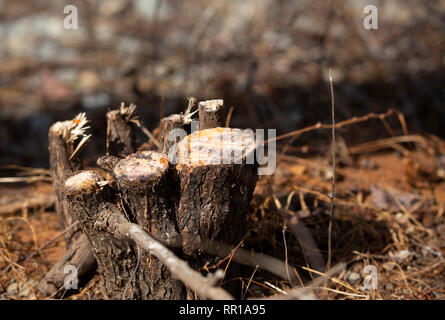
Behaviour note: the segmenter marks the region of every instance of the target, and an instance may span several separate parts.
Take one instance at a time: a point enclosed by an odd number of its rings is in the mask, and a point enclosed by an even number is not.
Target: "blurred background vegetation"
[[[137,104],[144,123],[149,129],[155,129],[161,116],[184,110],[188,97],[225,99],[226,104],[235,107],[231,125],[235,127],[275,128],[281,134],[321,121],[330,121],[330,104],[328,70],[332,67],[336,97],[337,121],[394,107],[403,112],[411,130],[436,134],[444,138],[445,100],[445,1],[397,0],[364,1],[358,0],[245,0],[241,1],[167,0],[118,0],[76,1],[0,0],[0,165],[13,164],[48,167],[47,132],[50,124],[57,120],[71,119],[77,112],[86,111],[96,138],[90,145],[87,154],[104,153],[105,112],[123,102]],[[371,123],[348,131],[348,143],[377,138],[385,131]],[[375,4],[379,11],[378,30],[366,30],[363,26],[363,7],[368,4]],[[63,7],[70,4],[78,8],[79,30],[65,30]],[[311,135],[311,139],[321,138],[327,146],[328,133]],[[303,137],[293,145],[305,142]]]

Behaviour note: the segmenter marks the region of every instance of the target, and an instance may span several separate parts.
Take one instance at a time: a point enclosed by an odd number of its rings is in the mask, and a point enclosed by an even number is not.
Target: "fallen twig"
[[[347,120],[342,121],[335,124],[335,129],[339,129],[346,126],[363,122],[365,122],[371,119],[385,119],[394,114],[397,114],[401,123],[403,129],[405,132],[404,122],[400,119],[404,119],[402,114],[398,111],[390,108],[387,112],[379,114],[374,113],[370,113],[361,117],[353,117]],[[332,129],[332,124],[323,124],[320,122],[316,123],[316,124],[281,135],[271,139],[268,139],[265,143],[272,141],[278,141],[286,138],[320,129]]]
[[[320,273],[313,270],[312,271],[320,274],[320,276],[316,278],[304,287],[298,287],[293,289],[289,291],[285,294],[279,295],[275,295],[265,298],[259,300],[296,300],[294,299],[301,300],[312,300],[317,298],[311,293],[312,289],[320,287],[326,280],[331,279],[335,275],[341,273],[346,267],[346,263],[339,263],[324,273]]]
[[[160,260],[170,271],[173,275],[197,293],[200,297],[205,298],[221,300],[230,300],[234,299],[231,295],[221,288],[215,287],[205,278],[198,272],[189,267],[187,263],[177,257],[166,247],[152,237],[138,225],[131,223],[122,223],[117,226],[117,231],[122,235],[131,239],[137,243],[139,247],[145,250]]]
[[[24,201],[18,201],[11,203],[5,204],[0,206],[0,215],[5,214],[10,214],[15,213],[27,208],[34,208],[38,207],[47,208],[54,206],[56,198],[54,194],[48,194],[48,195],[31,198],[27,199]]]

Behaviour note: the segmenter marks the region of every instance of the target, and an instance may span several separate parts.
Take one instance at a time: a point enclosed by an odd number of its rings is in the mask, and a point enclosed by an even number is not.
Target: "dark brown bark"
[[[183,115],[177,114],[172,114],[172,115],[162,118],[160,124],[160,140],[162,147],[162,152],[167,154],[171,146],[179,141],[179,137],[174,141],[168,141],[168,136],[171,131],[175,129],[184,129],[184,120]]]
[[[245,155],[240,157],[233,157],[232,163],[222,164],[223,150],[252,152],[251,147],[253,142],[251,137],[238,130],[223,128],[215,128],[196,132],[190,135],[179,143],[178,152],[178,163],[176,168],[180,181],[180,199],[177,214],[178,226],[182,236],[184,252],[188,254],[199,253],[204,240],[218,240],[230,244],[234,244],[242,238],[247,211],[257,180],[256,165],[247,163]],[[220,139],[224,134],[233,135],[235,141],[229,145],[223,146]],[[209,151],[213,152],[210,156]]]
[[[107,112],[106,119],[107,117],[107,151],[109,155],[113,155],[123,157],[136,151],[136,147],[135,136],[135,123],[130,122],[131,116],[120,110],[114,110]]]
[[[169,249],[146,232],[143,228],[136,224],[130,223],[120,223],[118,224],[108,224],[108,229],[110,233],[132,239],[138,245],[144,250],[157,258],[179,279],[201,298],[205,299],[228,300],[233,300],[233,297],[227,292],[221,288],[215,286],[216,282],[221,279],[224,273],[221,269],[213,274],[209,274],[207,277],[203,277],[200,273],[194,270],[184,261],[180,259]]]
[[[200,130],[219,127],[225,127],[225,124],[228,112],[227,108],[226,108],[222,99],[217,99],[215,100],[211,100],[203,101],[199,102],[198,106],[199,110],[199,128]]]
[[[213,278],[203,278],[200,273],[193,270],[183,261],[177,258],[172,252],[146,232],[139,224],[130,223],[123,210],[109,202],[113,197],[114,191],[110,190],[108,182],[97,171],[82,171],[66,180],[65,185],[65,194],[74,212],[78,215],[84,232],[89,239],[98,263],[98,269],[103,279],[107,297],[113,299],[185,299],[185,288],[182,282],[186,283],[204,298],[221,299],[232,299],[233,297],[222,289],[214,286]],[[151,185],[151,189],[156,195],[156,185],[151,184],[169,170],[159,170],[160,166],[152,163],[158,162],[163,166],[165,161],[156,161],[163,158],[162,154],[151,152],[132,155],[120,161],[115,167],[116,175],[126,182],[125,188],[134,191],[134,186],[147,183]],[[169,227],[166,227],[166,234],[157,234],[167,243],[176,246],[178,241],[176,232],[169,238]],[[144,173],[133,175],[135,163],[131,163],[135,160],[147,160],[151,163],[136,163]],[[170,270],[181,280],[174,280],[171,275]],[[169,223],[158,223],[154,226],[165,225]],[[136,194],[147,189],[141,188]],[[159,198],[154,198],[153,201],[157,202]],[[145,194],[144,199],[151,196]],[[128,216],[132,216],[131,209]],[[160,204],[157,209],[164,206]],[[143,220],[148,224],[149,220]],[[137,200],[133,198],[130,202]],[[144,202],[143,198],[138,200]]]
[[[80,157],[78,156],[71,160],[68,160],[74,150],[74,146],[66,142],[67,138],[63,136],[73,127],[73,121],[65,121],[63,122],[57,122],[50,127],[49,134],[49,151],[50,167],[53,180],[53,186],[57,198],[56,205],[56,210],[62,230],[63,230],[72,225],[78,219],[70,212],[63,195],[63,181],[74,172],[81,169],[82,166]],[[68,248],[70,246],[74,236],[76,234],[81,230],[78,226],[77,228],[73,228],[65,234],[65,240]]]
[[[124,202],[128,210],[128,214],[131,221],[135,221],[153,236],[166,242],[171,242],[179,236],[175,218],[174,194],[170,184],[172,179],[167,157],[160,153],[152,151],[143,151],[131,155],[119,161],[113,169],[113,174]],[[142,263],[146,268],[146,274],[152,299],[185,299],[185,288],[180,281],[173,279],[168,269],[157,259],[148,254],[144,254]]]
[[[57,296],[67,274],[65,272],[65,266],[73,265],[78,268],[78,278],[85,280],[95,271],[95,260],[87,239],[83,234],[79,226],[71,227],[77,220],[77,217],[72,213],[67,202],[63,194],[63,183],[67,177],[82,168],[80,154],[69,160],[75,149],[74,143],[68,143],[69,133],[75,124],[72,119],[71,121],[58,122],[51,126],[49,133],[49,151],[50,165],[53,181],[54,190],[56,195],[56,210],[62,230],[68,230],[65,234],[65,239],[67,251],[60,261],[55,265],[51,269],[39,283],[37,287],[38,291],[44,296]]]
[[[140,281],[141,265],[138,261],[139,253],[129,240],[116,238],[107,231],[107,224],[118,224],[128,222],[122,211],[111,203],[113,192],[108,186],[101,186],[101,182],[107,181],[97,171],[82,171],[67,179],[64,186],[64,191],[72,209],[76,214],[80,221],[84,232],[87,236],[96,258],[99,272],[103,280],[107,296],[111,299],[145,299],[149,297],[146,282]]]
[[[179,268],[166,257],[173,256],[150,240],[152,236],[162,242],[174,246],[182,243],[182,250],[177,250],[179,254],[185,253],[193,268],[201,265],[210,241],[220,241],[230,245],[237,244],[243,235],[247,211],[257,180],[257,167],[250,156],[254,150],[254,136],[238,129],[221,128],[226,120],[222,100],[205,101],[199,111],[205,126],[218,127],[196,132],[181,141],[168,142],[168,134],[174,129],[188,129],[186,123],[192,115],[188,109],[186,122],[181,114],[164,118],[160,123],[163,153],[152,151],[135,152],[133,124],[138,121],[133,106],[107,113],[108,131],[107,149],[112,154],[99,158],[97,163],[103,170],[75,171],[81,168],[68,160],[72,146],[67,144],[50,150],[53,165],[56,171],[58,197],[65,205],[64,211],[73,223],[78,218],[82,230],[57,266],[61,277],[60,268],[69,263],[78,266],[80,251],[91,247],[95,259],[88,259],[89,263],[96,261],[108,298],[115,299],[186,299],[186,290],[184,284],[173,276],[171,269],[177,277]],[[223,292],[209,288],[203,291],[204,296],[231,298]],[[169,161],[166,154],[175,142],[177,147],[175,168]],[[63,283],[64,273],[63,278],[46,285],[54,290]],[[144,236],[135,227],[134,222],[149,233]],[[143,238],[152,244],[139,247]],[[132,235],[123,235],[131,230],[136,232]],[[66,222],[67,218],[62,214],[61,221]],[[65,158],[61,151],[65,146]],[[179,279],[187,279],[182,274]]]

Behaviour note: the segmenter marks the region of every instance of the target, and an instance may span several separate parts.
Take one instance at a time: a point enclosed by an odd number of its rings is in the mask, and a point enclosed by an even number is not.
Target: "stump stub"
[[[177,196],[173,192],[172,174],[166,155],[153,151],[142,151],[130,155],[116,163],[112,172],[123,201],[126,207],[131,221],[135,221],[158,239],[168,242],[175,242],[179,234],[175,217],[175,205]],[[145,269],[150,280],[148,284],[151,292],[151,296],[155,299],[185,299],[185,288],[181,282],[173,278],[168,269],[156,258],[144,253],[141,264]]]
[[[179,229],[182,235],[184,252],[188,254],[200,253],[203,240],[219,240],[232,244],[237,242],[242,237],[247,211],[257,180],[256,163],[248,163],[254,149],[254,139],[253,135],[239,129],[221,128],[214,128],[194,132],[179,143],[176,168],[180,182],[180,194],[179,207],[176,215]]]
[[[160,153],[152,151],[141,151],[123,159],[118,162],[113,169],[113,174],[120,185],[139,187],[144,190],[149,182],[156,182],[165,174],[168,169],[168,160],[166,156]]]
[[[199,115],[199,129],[201,130],[218,127],[224,127],[228,111],[224,104],[224,101],[221,99],[216,99],[212,100],[202,101],[198,103]]]
[[[106,115],[107,121],[107,150],[108,154],[123,157],[136,151],[136,147],[135,130],[135,124],[129,121],[134,114],[134,110],[131,111],[131,114],[128,114],[128,108],[121,108],[121,109],[109,111]]]

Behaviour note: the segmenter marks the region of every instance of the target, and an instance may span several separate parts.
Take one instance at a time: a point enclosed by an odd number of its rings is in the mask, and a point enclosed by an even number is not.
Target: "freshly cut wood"
[[[232,245],[242,238],[248,208],[257,180],[257,167],[253,160],[254,144],[254,136],[248,132],[237,129],[223,128],[214,128],[194,132],[181,141],[178,146],[176,170],[180,181],[180,194],[179,207],[176,214],[179,228],[182,236],[184,252],[190,255],[201,252],[202,240],[218,240]]]
[[[224,101],[221,99],[215,99],[213,100],[202,101],[198,103],[199,115],[199,128],[200,130],[218,127],[224,127],[226,122],[228,111],[224,104]]]
[[[170,184],[172,177],[167,157],[160,153],[153,151],[143,151],[132,154],[117,162],[113,169],[112,173],[118,186],[122,198],[128,206],[130,216],[136,220],[139,224],[144,226],[151,234],[158,238],[175,238],[178,234],[175,220],[174,207],[174,200]]]
[[[172,176],[167,157],[163,154],[152,151],[142,151],[131,155],[119,161],[114,167],[112,173],[116,181],[119,191],[127,209],[130,221],[135,221],[155,237],[168,243],[173,242],[179,235],[175,217],[175,192],[172,187]],[[147,275],[151,293],[154,299],[185,299],[185,288],[180,281],[173,278],[169,270],[156,258],[148,254],[144,254],[142,263],[147,269]]]

